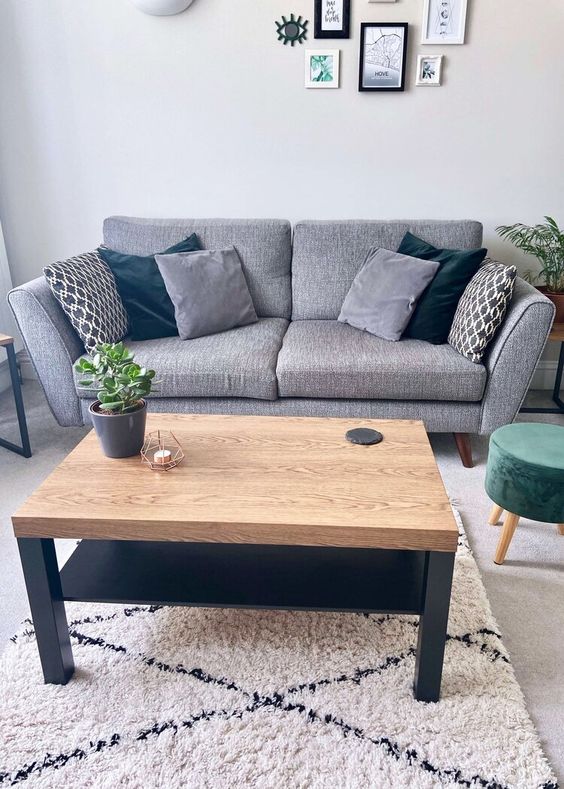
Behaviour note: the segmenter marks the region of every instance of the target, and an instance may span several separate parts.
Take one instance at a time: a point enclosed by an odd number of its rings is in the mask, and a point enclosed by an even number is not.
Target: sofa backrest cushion
[[[427,220],[393,220],[387,221],[346,220],[342,221],[302,221],[295,226],[294,235],[292,268],[293,320],[316,319],[336,320],[346,296],[371,247],[382,247],[396,251],[405,233],[409,231],[435,246],[446,248],[469,249],[481,247],[483,226],[478,222],[467,220],[439,221]]]
[[[273,219],[151,219],[117,216],[104,220],[104,243],[110,248],[127,254],[146,255],[159,253],[191,234],[196,233],[204,249],[223,249],[233,245],[239,254],[258,317],[272,317],[291,318],[291,227],[289,221]]]

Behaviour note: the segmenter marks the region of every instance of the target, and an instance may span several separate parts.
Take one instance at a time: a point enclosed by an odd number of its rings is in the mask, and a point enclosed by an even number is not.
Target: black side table
[[[560,324],[554,323],[548,338],[549,341],[558,341],[561,343],[555,381],[552,398],[557,408],[545,408],[525,407],[521,408],[521,413],[535,413],[558,414],[564,414],[564,402],[560,395],[564,370],[564,324]]]
[[[22,394],[13,338],[7,335],[0,334],[0,345],[6,349],[9,367],[12,387],[16,408],[21,440],[21,447],[0,437],[0,446],[28,458],[32,455],[29,438]]]

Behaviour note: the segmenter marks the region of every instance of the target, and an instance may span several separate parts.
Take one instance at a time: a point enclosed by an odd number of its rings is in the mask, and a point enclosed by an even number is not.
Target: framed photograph
[[[465,39],[465,33],[467,9],[467,0],[424,0],[424,12],[422,30],[422,44],[440,44],[444,45],[457,44],[463,44]]]
[[[359,72],[359,91],[403,91],[405,84],[405,72],[408,30],[408,23],[361,23],[360,57]]]
[[[315,0],[315,14],[314,37],[322,39],[331,38],[349,38],[350,34],[350,10],[351,0]]]
[[[441,76],[442,60],[443,56],[439,55],[423,55],[419,54],[417,60],[417,67],[416,86],[441,86]]]
[[[305,88],[339,88],[339,74],[340,50],[306,50],[305,57]]]

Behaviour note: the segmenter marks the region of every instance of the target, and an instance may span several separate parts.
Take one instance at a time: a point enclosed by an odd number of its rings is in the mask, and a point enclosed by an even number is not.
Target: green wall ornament
[[[307,32],[308,20],[302,19],[301,15],[297,17],[292,13],[289,20],[282,16],[282,21],[275,23],[278,35],[278,40],[283,42],[285,46],[288,42],[293,47],[296,42],[302,44],[307,38]]]

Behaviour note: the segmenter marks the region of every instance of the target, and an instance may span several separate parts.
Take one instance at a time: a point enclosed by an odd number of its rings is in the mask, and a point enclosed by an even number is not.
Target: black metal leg
[[[37,642],[45,682],[53,684],[67,684],[74,671],[74,664],[54,543],[52,539],[26,538],[18,538],[18,543]]]
[[[554,386],[553,390],[552,399],[556,406],[556,408],[547,408],[525,407],[521,408],[521,413],[555,414],[564,414],[564,400],[560,397],[560,393],[562,386],[562,380],[564,372],[564,342],[562,342],[560,346],[559,358],[557,368]]]
[[[415,698],[420,701],[435,702],[439,700],[450,600],[455,553],[431,551],[426,553],[426,568],[423,585],[422,613],[420,617],[414,683]]]
[[[564,341],[561,344],[557,369],[553,394],[553,400],[560,409],[564,411],[564,401],[561,399],[560,394],[564,369]]]
[[[16,356],[13,343],[6,346],[12,388],[15,402],[21,440],[21,447],[14,444],[4,439],[0,439],[0,446],[8,449],[27,458],[31,457],[31,449],[22,395],[20,379]]]

